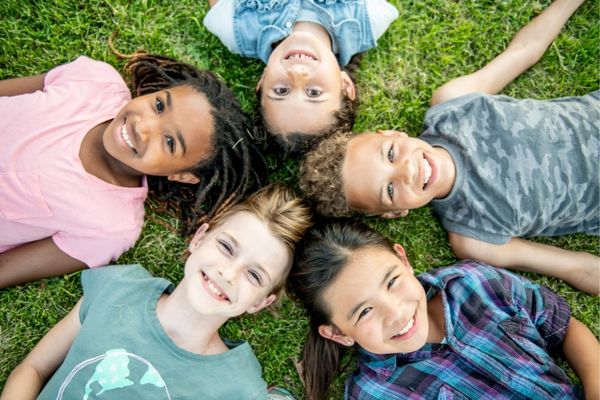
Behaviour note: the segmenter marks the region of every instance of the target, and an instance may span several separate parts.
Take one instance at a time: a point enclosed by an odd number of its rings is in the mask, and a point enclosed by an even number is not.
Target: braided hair
[[[266,178],[266,162],[250,137],[240,104],[233,93],[220,78],[210,71],[201,71],[193,66],[167,57],[136,52],[129,59],[124,70],[129,74],[136,97],[172,87],[186,85],[204,95],[211,107],[211,114],[213,118],[213,133],[211,143],[212,148],[211,155],[187,171],[200,178],[200,183],[193,185],[170,181],[166,177],[148,176],[149,191],[159,200],[166,203],[168,207],[174,206],[179,209],[180,229],[182,234],[188,235],[197,224],[210,219],[231,205],[237,202],[263,184]]]

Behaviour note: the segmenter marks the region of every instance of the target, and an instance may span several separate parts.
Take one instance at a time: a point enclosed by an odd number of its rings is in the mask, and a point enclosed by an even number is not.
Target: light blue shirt
[[[218,37],[230,51],[250,58],[259,58],[266,64],[273,49],[273,44],[289,36],[296,22],[311,22],[318,23],[326,29],[331,37],[333,50],[341,66],[347,65],[354,54],[361,53],[375,46],[378,39],[398,16],[398,11],[385,0],[281,0],[220,0],[207,14],[203,22],[207,29]]]

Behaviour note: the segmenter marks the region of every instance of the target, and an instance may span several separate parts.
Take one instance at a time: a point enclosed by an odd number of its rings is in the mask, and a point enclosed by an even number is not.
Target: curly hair
[[[289,251],[290,257],[290,264],[279,281],[275,283],[271,293],[278,294],[284,289],[287,276],[291,267],[296,244],[300,241],[304,234],[312,226],[312,210],[306,201],[297,195],[288,187],[279,183],[271,183],[246,199],[214,217],[210,222],[213,228],[217,226],[234,213],[241,211],[246,211],[253,214],[267,225],[274,236],[283,242]]]
[[[253,125],[254,137],[264,142],[269,146],[285,152],[299,154],[304,153],[311,149],[318,141],[339,132],[351,131],[354,124],[359,104],[359,97],[357,91],[354,100],[347,96],[343,90],[341,93],[340,108],[333,113],[334,121],[331,125],[320,131],[311,133],[301,132],[289,132],[284,135],[270,127],[268,121],[266,120],[262,106],[262,87],[256,91],[257,101],[256,110],[253,119]],[[347,66],[343,68],[354,82],[360,61],[364,55],[361,53],[353,56]]]
[[[138,52],[129,57],[125,70],[130,76],[135,95],[139,96],[177,86],[189,86],[204,96],[210,105],[213,122],[212,148],[210,157],[201,161],[188,171],[200,179],[200,183],[193,185],[170,181],[166,177],[148,176],[149,190],[157,199],[177,208],[181,222],[180,231],[184,234],[189,234],[198,223],[215,215],[219,210],[237,202],[263,184],[266,179],[266,162],[250,136],[240,104],[233,93],[220,78],[210,71],[201,71],[193,66],[167,57]]]
[[[349,132],[340,132],[322,140],[310,151],[306,154],[299,167],[299,187],[307,198],[311,201],[317,212],[325,216],[342,217],[352,216],[356,213],[348,207],[344,193],[341,175],[341,170],[345,156],[348,143],[352,136]]]

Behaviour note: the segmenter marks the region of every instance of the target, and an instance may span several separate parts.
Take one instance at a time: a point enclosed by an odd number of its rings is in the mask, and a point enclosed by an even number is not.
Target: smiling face
[[[213,121],[210,105],[204,96],[190,86],[179,86],[135,98],[125,105],[107,127],[103,136],[103,143],[106,150],[123,170],[130,174],[164,176],[168,176],[188,170],[210,156],[212,147]]]
[[[341,71],[331,47],[310,33],[300,31],[294,32],[276,47],[269,59],[257,88],[262,88],[261,102],[264,118],[269,131],[284,135],[291,133],[317,134],[325,131],[335,122],[334,112],[340,110],[343,93],[354,99],[354,86],[351,79],[346,72]]]
[[[191,256],[186,260],[184,282],[190,303],[202,314],[228,318],[240,315],[246,312],[255,312],[271,304],[275,299],[275,295],[271,294],[274,287],[283,277],[291,262],[291,257],[285,244],[272,233],[267,225],[250,212],[237,211],[216,227],[207,232],[207,223],[200,228],[190,245]]]
[[[448,152],[441,148],[431,146],[423,140],[410,137],[403,132],[393,131],[385,131],[381,133],[368,133],[359,135],[349,140],[341,173],[344,193],[349,207],[355,210],[371,214],[381,214],[385,217],[392,216],[401,211],[418,208],[425,205],[435,198],[445,197],[450,191],[454,182],[455,170],[454,163]]]
[[[355,342],[368,351],[375,354],[388,354],[418,350],[426,343],[429,331],[429,323],[427,311],[427,300],[423,287],[416,278],[401,246],[395,245],[396,254],[387,249],[372,246],[358,250],[352,253],[350,260],[323,294],[323,299],[331,313],[331,323],[337,327],[337,332],[329,325],[322,325],[319,329],[320,334],[327,339],[331,339],[344,345],[350,345]]]

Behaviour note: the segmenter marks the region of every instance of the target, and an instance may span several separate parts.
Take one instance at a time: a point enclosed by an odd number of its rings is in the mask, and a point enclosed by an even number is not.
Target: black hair
[[[330,385],[334,378],[341,373],[341,361],[347,347],[322,337],[318,330],[320,325],[332,325],[330,311],[323,298],[323,294],[347,264],[353,252],[364,248],[377,247],[392,251],[392,243],[382,235],[353,220],[340,220],[322,221],[313,227],[297,247],[294,264],[288,280],[288,289],[305,307],[309,316],[309,328],[303,352],[304,370],[304,380],[308,398],[315,400],[326,399]]]
[[[190,233],[199,222],[210,219],[221,211],[245,197],[266,181],[266,163],[250,135],[240,104],[233,93],[220,78],[210,71],[202,71],[191,65],[167,57],[137,52],[131,56],[125,68],[130,75],[135,94],[139,96],[177,86],[190,86],[205,97],[211,108],[211,115],[213,119],[213,133],[211,141],[211,155],[200,162],[188,171],[200,179],[200,183],[193,185],[170,181],[166,177],[148,176],[149,191],[159,200],[178,208],[181,222],[180,231],[185,234]]]

